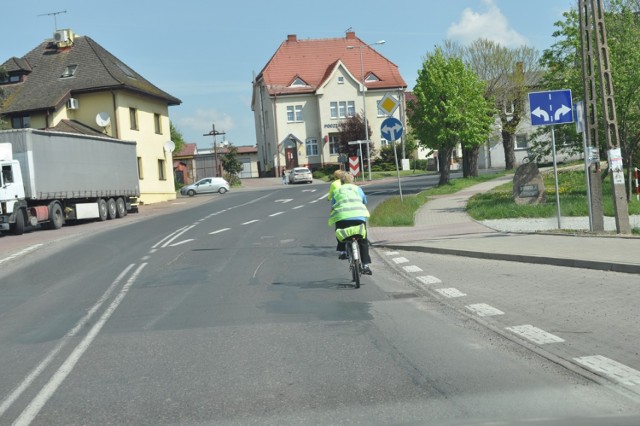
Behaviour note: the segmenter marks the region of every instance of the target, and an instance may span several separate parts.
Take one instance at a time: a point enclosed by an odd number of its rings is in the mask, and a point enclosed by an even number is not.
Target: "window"
[[[165,169],[165,160],[161,159],[159,159],[158,162],[158,174],[159,180],[166,180]]]
[[[338,117],[337,106],[337,102],[330,102],[330,117],[333,119],[337,119]]]
[[[329,150],[331,155],[338,155],[339,153],[340,145],[339,140],[337,135],[330,135],[329,138]]]
[[[12,170],[12,166],[10,165],[6,165],[2,167],[2,184],[5,185],[9,183],[13,183],[14,182]]]
[[[356,116],[355,115],[355,101],[341,101],[337,102],[330,102],[330,117],[333,119],[352,117]]]
[[[30,116],[22,116],[20,117],[13,117],[12,120],[12,128],[16,129],[25,128],[29,128],[30,126]]]
[[[301,122],[303,121],[302,112],[302,105],[296,105],[292,106],[287,106],[287,121],[290,122]]]
[[[137,112],[137,108],[129,108],[130,122],[130,128],[133,130],[138,130]]]
[[[339,76],[337,79],[337,83],[340,84],[344,84],[344,78],[343,76]]]
[[[143,175],[142,159],[141,157],[137,157],[138,171],[139,179],[142,180],[144,176]]]
[[[382,146],[392,145],[391,144],[391,142],[383,138],[382,137],[380,144]]]
[[[162,134],[161,118],[160,114],[155,113],[154,115],[155,133],[158,134]]]
[[[0,84],[16,83],[21,81],[21,75],[17,74],[8,74],[8,75],[1,77],[0,78]]]
[[[300,78],[298,76],[291,84],[290,86],[293,87],[304,87],[308,86],[306,82]]]
[[[68,65],[64,70],[60,77],[61,78],[69,78],[74,76],[78,67],[78,65]]]
[[[308,138],[310,139],[307,139],[305,145],[306,151],[306,155],[309,156],[317,156],[318,154],[318,144],[317,139],[312,138]]]
[[[377,116],[380,117],[386,116],[388,115],[380,106],[381,101],[378,101],[377,104]]]
[[[516,137],[515,149],[518,150],[524,150],[528,148],[528,144],[527,135],[525,134],[517,134]]]
[[[365,82],[376,82],[381,80],[375,75],[376,74],[371,73],[367,75],[365,79]]]

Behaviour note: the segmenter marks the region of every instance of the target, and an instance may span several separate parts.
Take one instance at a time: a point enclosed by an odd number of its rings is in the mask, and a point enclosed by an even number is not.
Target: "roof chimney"
[[[346,39],[348,40],[352,40],[356,38],[355,33],[354,31],[350,31],[346,32]]]
[[[297,36],[295,34],[291,34],[287,36],[287,42],[296,42],[297,40]]]

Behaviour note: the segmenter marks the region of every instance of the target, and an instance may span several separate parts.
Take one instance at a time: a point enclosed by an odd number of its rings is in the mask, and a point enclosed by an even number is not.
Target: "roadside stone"
[[[515,172],[513,179],[513,195],[515,203],[519,205],[532,204],[540,204],[545,202],[545,189],[543,179],[536,163],[526,163],[518,167]]]

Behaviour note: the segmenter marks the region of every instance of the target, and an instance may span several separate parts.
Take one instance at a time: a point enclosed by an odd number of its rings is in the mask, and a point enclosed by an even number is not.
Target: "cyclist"
[[[328,222],[329,226],[335,225],[335,229],[342,229],[363,224],[366,224],[367,219],[370,215],[366,205],[367,201],[366,196],[360,187],[353,184],[354,178],[352,174],[348,173],[344,173],[340,180],[342,185],[334,191],[331,202],[332,206],[330,217]],[[363,273],[370,275],[372,274],[370,267],[371,260],[369,252],[369,242],[367,238],[362,238],[358,240],[363,268]],[[339,251],[339,259],[346,259],[346,248],[344,242],[338,241],[336,250]]]
[[[342,170],[339,169],[333,172],[333,180],[330,186],[327,200],[331,203],[333,196],[334,191],[341,186],[341,177],[346,173]]]

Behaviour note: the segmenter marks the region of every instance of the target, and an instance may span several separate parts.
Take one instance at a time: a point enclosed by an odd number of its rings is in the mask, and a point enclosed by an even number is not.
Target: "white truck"
[[[40,224],[51,229],[59,229],[68,221],[91,219],[107,220],[122,217],[137,210],[137,200],[139,196],[138,162],[135,143],[111,138],[31,129],[0,130],[0,231],[10,230],[18,236],[25,231],[25,227]]]

